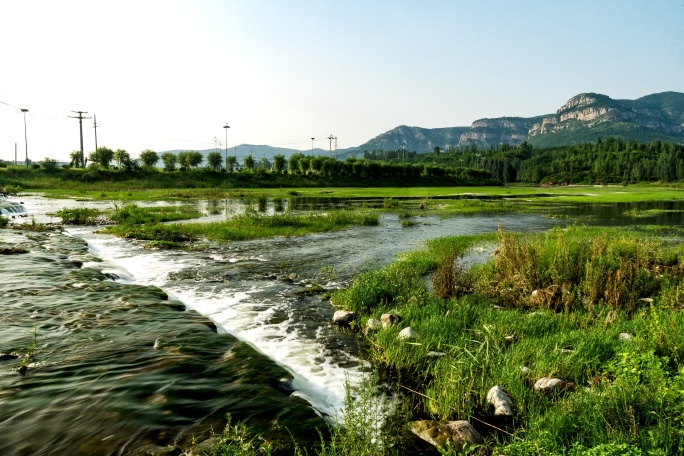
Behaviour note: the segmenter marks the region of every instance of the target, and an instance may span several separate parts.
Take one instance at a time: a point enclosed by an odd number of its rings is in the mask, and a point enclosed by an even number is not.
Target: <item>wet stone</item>
[[[484,441],[480,434],[475,430],[469,422],[465,421],[437,421],[421,420],[409,423],[409,427],[412,432],[425,441],[441,449],[446,449],[448,444],[447,442],[451,443],[456,451],[462,451],[467,443],[469,445],[478,445],[483,443]]]

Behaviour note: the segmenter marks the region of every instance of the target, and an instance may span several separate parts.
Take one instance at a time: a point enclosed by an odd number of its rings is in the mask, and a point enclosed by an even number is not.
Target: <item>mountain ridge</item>
[[[480,148],[493,147],[504,144],[516,145],[526,141],[537,147],[553,147],[594,141],[600,137],[612,136],[644,142],[657,139],[684,144],[684,93],[670,91],[647,95],[633,100],[614,99],[606,95],[592,92],[582,93],[572,97],[554,113],[528,117],[513,117],[484,118],[476,120],[468,127],[445,127],[432,129],[402,125],[379,135],[358,147],[352,154],[361,153],[365,150],[399,150],[403,145],[406,150],[422,152],[431,151],[437,146],[443,149],[474,144]],[[460,133],[456,141],[454,135]]]

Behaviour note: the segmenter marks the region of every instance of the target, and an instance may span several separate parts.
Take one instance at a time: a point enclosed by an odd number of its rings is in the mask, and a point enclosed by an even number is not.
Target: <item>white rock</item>
[[[619,335],[619,339],[622,340],[632,340],[633,337],[630,334],[626,333],[620,333]]]
[[[334,313],[333,318],[333,322],[341,325],[350,324],[354,320],[356,316],[355,316],[354,312],[349,311],[345,310],[339,310]]]
[[[509,396],[497,385],[491,388],[488,392],[486,398],[488,402],[494,406],[494,412],[495,416],[513,416],[512,408],[513,404]]]
[[[524,375],[528,375],[530,371],[530,369],[528,367],[522,366],[520,368],[522,374]]]
[[[407,327],[403,329],[402,329],[398,335],[397,337],[402,340],[416,339],[418,336],[417,332],[412,328],[411,327]]]
[[[540,392],[549,393],[558,390],[566,389],[569,385],[569,383],[563,380],[556,378],[552,378],[542,377],[536,382],[534,386],[534,390]]]
[[[432,357],[441,357],[446,356],[446,354],[442,352],[433,351],[429,351],[427,354],[427,356]]]
[[[379,320],[371,318],[367,321],[366,327],[370,330],[376,330],[382,328],[382,324]]]

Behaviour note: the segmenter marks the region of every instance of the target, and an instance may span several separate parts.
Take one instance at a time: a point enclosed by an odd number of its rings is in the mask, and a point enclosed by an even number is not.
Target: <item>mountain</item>
[[[407,150],[421,152],[432,151],[436,145],[443,149],[452,146],[467,146],[473,144],[483,148],[507,144],[516,145],[526,141],[535,146],[544,147],[560,146],[593,141],[600,137],[612,136],[644,142],[658,139],[678,143],[684,143],[684,93],[665,92],[645,96],[635,100],[617,100],[605,95],[594,93],[583,93],[571,98],[554,113],[527,118],[517,117],[487,118],[476,120],[470,127],[428,128],[399,126],[370,140],[356,149],[357,154],[367,150],[399,150],[403,144]]]

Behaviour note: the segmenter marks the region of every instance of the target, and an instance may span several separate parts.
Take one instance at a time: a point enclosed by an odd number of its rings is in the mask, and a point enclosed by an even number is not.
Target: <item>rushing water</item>
[[[69,228],[68,234],[2,235],[5,245],[24,245],[30,253],[0,256],[2,270],[0,352],[9,355],[0,364],[0,453],[5,454],[58,454],[123,453],[139,448],[180,444],[211,426],[220,426],[225,412],[264,428],[287,428],[300,439],[323,422],[317,415],[335,422],[343,408],[346,382],[355,387],[368,367],[359,357],[355,336],[330,324],[334,308],[318,294],[300,293],[313,283],[332,290],[347,282],[357,271],[390,263],[399,253],[418,247],[423,240],[436,237],[494,231],[499,224],[514,231],[544,230],[565,222],[530,214],[476,215],[446,218],[416,217],[418,224],[404,228],[396,215],[383,214],[380,227],[355,227],[341,232],[214,245],[200,252],[147,250],[139,243],[94,233],[92,228]],[[25,197],[26,208],[38,222],[50,221],[49,210],[89,204]],[[21,360],[8,354],[25,353],[35,324],[39,332],[35,364],[24,377],[14,370]],[[210,221],[244,209],[244,203],[204,202],[201,206]],[[255,209],[270,213],[288,209],[311,209],[311,201],[299,207],[296,201],[259,201]],[[584,206],[576,210],[600,224],[617,218],[611,205],[605,220],[601,207]],[[682,224],[681,207],[669,206],[665,223]],[[217,324],[218,334],[212,332],[205,317]]]

